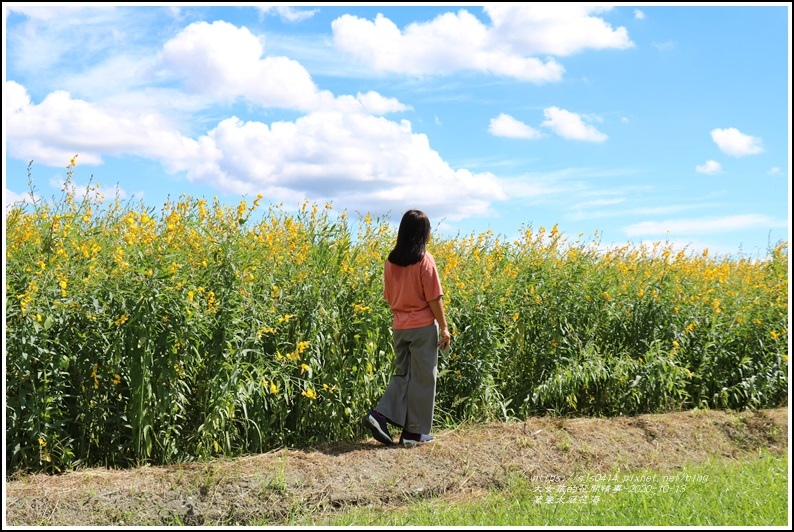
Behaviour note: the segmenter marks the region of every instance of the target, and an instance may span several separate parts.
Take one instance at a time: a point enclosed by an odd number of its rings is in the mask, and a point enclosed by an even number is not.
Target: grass
[[[788,457],[762,451],[756,457],[740,460],[711,460],[705,463],[687,466],[677,471],[663,473],[647,470],[630,474],[620,473],[594,475],[573,487],[550,483],[534,485],[524,478],[516,478],[503,490],[493,490],[482,497],[451,503],[445,499],[419,500],[390,508],[354,508],[321,518],[306,514],[293,518],[291,525],[300,526],[633,526],[764,526],[785,527],[790,524],[788,496]],[[578,488],[577,493],[567,492],[571,488]]]

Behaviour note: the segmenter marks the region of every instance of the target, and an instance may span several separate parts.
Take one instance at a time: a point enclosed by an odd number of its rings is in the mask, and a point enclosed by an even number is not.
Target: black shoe
[[[434,441],[433,437],[429,435],[423,434],[406,432],[404,431],[401,435],[399,442],[400,446],[412,447],[416,445],[429,442]]]
[[[393,440],[388,430],[386,418],[373,409],[362,420],[363,425],[369,429],[376,440],[386,445],[393,445]]]

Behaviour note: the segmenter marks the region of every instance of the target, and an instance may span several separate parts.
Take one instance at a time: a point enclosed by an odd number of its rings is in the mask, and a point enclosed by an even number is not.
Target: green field
[[[184,196],[160,207],[105,198],[95,186],[79,192],[71,188],[74,167],[69,164],[63,197],[17,204],[6,217],[6,469],[55,472],[86,466],[126,467],[143,464],[168,464],[332,441],[352,441],[366,436],[358,420],[379,398],[391,373],[391,315],[382,295],[382,267],[397,234],[384,218],[335,212],[332,205],[304,204],[293,211],[282,205],[260,207],[261,198],[242,198],[236,206]],[[788,388],[788,242],[778,242],[761,258],[723,257],[674,249],[669,243],[603,249],[596,235],[570,239],[553,228],[524,226],[511,238],[489,233],[449,236],[436,234],[428,246],[439,267],[454,347],[440,356],[436,425],[542,415],[607,416],[673,411],[694,408],[767,408],[786,404]]]

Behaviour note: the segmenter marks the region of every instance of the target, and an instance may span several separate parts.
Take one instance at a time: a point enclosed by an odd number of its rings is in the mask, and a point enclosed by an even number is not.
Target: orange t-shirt
[[[435,319],[428,302],[434,300],[443,295],[443,292],[434,258],[429,252],[425,252],[424,257],[418,262],[408,266],[399,266],[386,260],[384,268],[384,297],[388,302],[393,313],[393,328],[401,330],[424,327],[433,323]]]

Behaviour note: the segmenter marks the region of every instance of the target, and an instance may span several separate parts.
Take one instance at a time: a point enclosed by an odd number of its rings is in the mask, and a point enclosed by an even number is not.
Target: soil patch
[[[423,497],[474,495],[488,489],[501,487],[516,474],[537,483],[564,482],[581,473],[630,472],[650,468],[660,472],[675,471],[683,466],[716,458],[743,458],[763,448],[773,453],[788,453],[788,408],[738,412],[716,411],[695,411],[613,418],[530,418],[523,422],[468,424],[435,433],[436,441],[412,448],[386,447],[369,438],[359,442],[336,443],[305,449],[286,449],[234,459],[127,470],[86,469],[55,476],[39,474],[6,479],[6,526],[57,526],[226,525],[285,524],[290,515],[312,513],[321,514],[356,505],[384,507]]]

